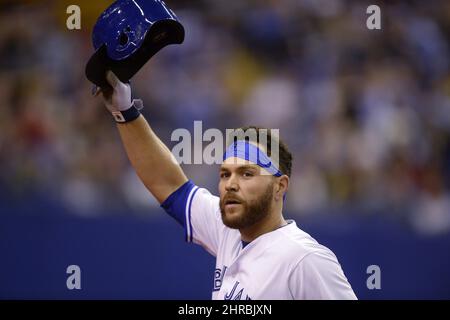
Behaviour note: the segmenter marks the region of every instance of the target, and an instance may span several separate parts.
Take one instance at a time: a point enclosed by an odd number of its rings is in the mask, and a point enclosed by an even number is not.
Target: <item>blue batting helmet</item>
[[[105,76],[107,70],[112,70],[122,82],[128,82],[154,54],[164,47],[170,44],[181,44],[184,39],[184,29],[174,13],[160,0],[117,0],[102,13],[95,24],[92,35],[93,44],[96,51],[89,60],[86,66],[86,75],[89,80],[100,87],[108,86]]]

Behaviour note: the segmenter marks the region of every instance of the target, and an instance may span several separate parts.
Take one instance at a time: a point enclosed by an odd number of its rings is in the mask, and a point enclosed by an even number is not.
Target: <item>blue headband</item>
[[[227,158],[234,157],[243,159],[254,163],[262,168],[266,170],[273,175],[277,177],[282,175],[281,171],[273,164],[270,158],[266,153],[253,144],[243,140],[238,140],[229,146],[224,154],[223,159],[224,162]]]

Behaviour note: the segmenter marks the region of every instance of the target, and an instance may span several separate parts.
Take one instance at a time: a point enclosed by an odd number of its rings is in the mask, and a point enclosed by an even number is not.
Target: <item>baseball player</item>
[[[269,299],[357,299],[335,255],[327,248],[319,244],[308,234],[300,229],[293,220],[285,220],[282,213],[284,194],[288,191],[292,157],[284,144],[279,140],[279,169],[269,157],[270,152],[256,143],[244,140],[236,140],[225,152],[219,175],[219,197],[213,195],[207,190],[196,185],[187,178],[169,150],[155,134],[132,100],[130,85],[123,83],[109,70],[106,77],[113,90],[97,90],[96,95],[101,94],[106,107],[113,115],[130,161],[142,181],[168,214],[177,220],[185,229],[187,241],[199,244],[217,259],[211,298],[230,300]]]

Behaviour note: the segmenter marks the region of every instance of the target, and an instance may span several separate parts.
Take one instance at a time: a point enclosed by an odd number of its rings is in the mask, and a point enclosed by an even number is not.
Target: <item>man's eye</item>
[[[227,173],[220,173],[220,178],[225,178],[229,176],[229,174]]]
[[[255,175],[251,172],[247,171],[248,172],[244,172],[243,176],[244,174],[244,177],[251,177]]]

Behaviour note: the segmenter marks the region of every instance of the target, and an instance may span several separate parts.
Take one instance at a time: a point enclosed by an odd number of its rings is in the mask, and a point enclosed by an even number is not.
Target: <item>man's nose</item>
[[[239,186],[238,181],[235,175],[233,174],[231,174],[231,175],[227,181],[225,187],[226,191],[233,191],[235,192],[239,190]]]

